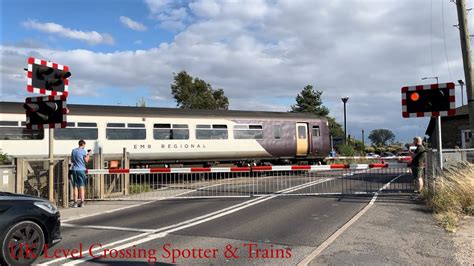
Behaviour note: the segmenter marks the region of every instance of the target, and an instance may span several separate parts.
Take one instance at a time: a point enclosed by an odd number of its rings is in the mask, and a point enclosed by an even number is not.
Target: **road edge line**
[[[370,202],[360,211],[347,222],[327,239],[320,245],[316,249],[302,260],[302,261],[298,263],[298,266],[306,266],[331,244],[348,228],[353,224],[374,205],[379,193],[394,181],[405,174],[400,174],[391,180],[387,183],[375,193]]]

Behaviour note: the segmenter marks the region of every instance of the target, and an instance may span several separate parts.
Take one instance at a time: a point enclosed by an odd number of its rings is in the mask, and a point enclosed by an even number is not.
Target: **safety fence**
[[[49,179],[49,169],[50,159],[30,159],[18,158],[16,161],[16,167],[15,171],[16,177],[13,182],[8,185],[8,191],[45,198],[51,198],[57,205],[66,207],[69,201],[68,190],[69,190],[68,173],[68,161],[58,158],[53,159],[53,167],[52,180]],[[49,191],[53,191],[53,195],[49,196]]]
[[[441,169],[440,159],[438,150],[434,149],[428,149],[426,159],[425,178],[425,188],[432,193],[436,193],[436,184],[439,178],[442,178],[443,169]],[[457,167],[458,163],[474,163],[474,149],[443,149],[442,157],[443,159],[443,165],[444,169],[448,168],[451,166]]]
[[[85,196],[89,199],[151,200],[169,198],[177,198],[246,197],[271,194],[276,195],[294,196],[309,195],[319,196],[332,195],[372,195],[384,187],[384,193],[413,193],[413,179],[407,164],[354,164],[348,165],[334,164],[328,165],[265,166],[245,167],[180,168],[98,169],[88,170],[88,182]]]

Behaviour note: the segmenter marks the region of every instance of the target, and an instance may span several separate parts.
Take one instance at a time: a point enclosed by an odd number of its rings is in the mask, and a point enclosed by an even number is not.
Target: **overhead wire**
[[[431,0],[429,0],[430,4],[430,15],[429,13],[430,21],[430,53],[432,76],[435,76],[434,70],[433,53],[433,43],[432,39],[433,31],[433,23],[432,19],[433,9],[433,1]]]
[[[446,36],[445,27],[444,10],[444,0],[441,0],[441,8],[442,26],[443,32],[444,46],[446,62],[447,66],[450,80],[453,80],[450,68],[448,55],[447,48]]]

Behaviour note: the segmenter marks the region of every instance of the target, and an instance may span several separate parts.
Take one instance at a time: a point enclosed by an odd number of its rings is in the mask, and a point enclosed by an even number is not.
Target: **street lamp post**
[[[362,129],[362,143],[364,151],[365,151],[365,140],[364,133],[364,129]]]
[[[422,80],[431,79],[436,79],[436,83],[438,84],[439,82],[439,78],[436,76],[432,77],[423,77]]]
[[[349,98],[347,95],[346,97],[342,97],[341,100],[343,101],[344,107],[344,144],[347,145],[347,132],[346,115],[346,104],[349,99]]]
[[[463,80],[458,80],[458,82],[461,87],[461,96],[462,102],[461,106],[465,105],[464,104],[463,93],[464,95],[464,90],[463,88],[465,84]]]

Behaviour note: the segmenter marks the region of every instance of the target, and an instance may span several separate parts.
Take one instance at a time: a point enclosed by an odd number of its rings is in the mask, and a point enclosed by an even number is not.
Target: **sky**
[[[401,87],[415,85],[437,83],[435,78],[421,79],[425,77],[438,77],[439,83],[464,80],[459,34],[455,4],[448,0],[229,0],[41,0],[1,0],[1,101],[23,102],[25,98],[35,96],[26,91],[26,75],[27,57],[36,57],[69,66],[70,72],[68,104],[87,104],[133,106],[143,98],[149,107],[177,107],[170,88],[173,81],[173,74],[185,70],[192,76],[205,80],[215,89],[222,88],[229,99],[231,110],[289,111],[298,93],[308,84],[323,92],[321,101],[341,125],[344,121],[342,97],[348,96],[347,111],[347,130],[349,135],[361,140],[361,131],[365,130],[365,142],[370,143],[367,137],[372,130],[384,128],[394,132],[396,140],[404,143],[408,142],[416,135],[423,136],[428,123],[428,118],[402,118]],[[461,106],[461,88],[456,86],[456,105]],[[472,0],[467,0],[467,7],[472,7]]]

